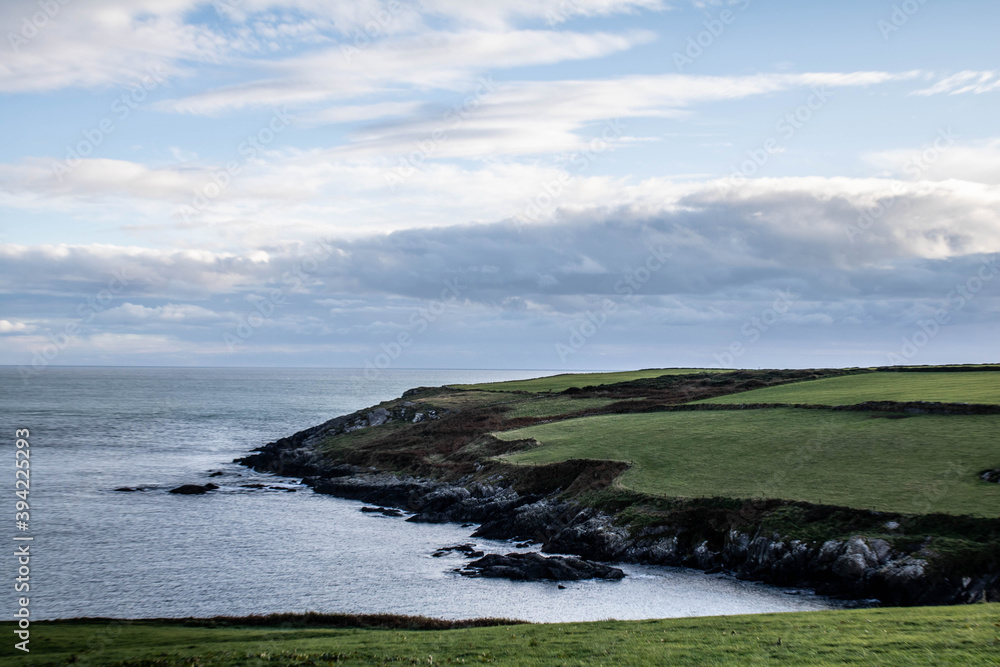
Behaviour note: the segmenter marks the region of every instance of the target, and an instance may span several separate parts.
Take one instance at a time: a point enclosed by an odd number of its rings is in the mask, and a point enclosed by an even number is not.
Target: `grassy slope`
[[[1000,516],[1000,486],[979,481],[977,472],[1000,465],[1000,448],[996,443],[1000,415],[948,416],[921,415],[896,420],[868,413],[780,408],[768,410],[668,412],[628,415],[603,415],[542,424],[495,434],[505,440],[533,438],[542,446],[510,456],[512,462],[538,464],[578,458],[633,461],[635,465],[618,480],[622,486],[639,492],[670,497],[775,498],[908,513],[938,512],[989,517]]]
[[[705,400],[700,402],[725,404],[752,403],[799,403],[835,405],[860,403],[866,401],[925,401],[1000,404],[1000,372],[980,371],[976,372],[881,372],[816,380],[753,390]]]
[[[970,606],[837,611],[640,621],[506,626],[454,630],[288,629],[253,627],[209,628],[143,622],[118,626],[104,623],[37,623],[32,626],[31,654],[17,653],[17,665],[64,664],[73,653],[86,664],[117,665],[244,665],[267,664],[296,665],[357,665],[390,662],[409,664],[464,664],[573,665],[577,664],[630,665],[737,665],[770,664],[823,665],[843,664],[888,665],[995,665],[1000,646],[1000,604]],[[9,641],[0,646],[0,657],[6,661],[15,654]],[[11,637],[12,623],[2,623],[0,631]]]
[[[649,369],[637,371],[563,374],[533,379],[468,385],[449,385],[455,388],[497,391],[558,392],[573,387],[597,386],[668,375],[683,375],[706,372],[722,372],[721,370],[695,369],[676,369]]]

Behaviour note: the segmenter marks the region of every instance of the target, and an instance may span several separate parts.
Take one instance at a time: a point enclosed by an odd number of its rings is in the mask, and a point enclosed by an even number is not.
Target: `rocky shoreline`
[[[411,522],[451,522],[479,524],[474,536],[539,543],[543,552],[569,554],[596,561],[691,567],[713,572],[726,571],[738,577],[775,585],[814,589],[821,594],[850,599],[874,599],[891,606],[954,604],[1000,599],[1000,574],[958,573],[937,563],[931,551],[897,549],[886,539],[857,536],[840,540],[811,541],[769,530],[749,520],[761,506],[817,509],[802,503],[772,501],[728,501],[717,506],[695,503],[667,514],[657,526],[625,525],[612,514],[563,498],[562,489],[536,493],[515,490],[518,481],[502,473],[444,481],[389,473],[354,465],[333,463],[318,451],[319,444],[329,435],[382,424],[390,420],[435,419],[434,415],[415,413],[405,402],[391,411],[383,408],[346,415],[269,444],[236,461],[260,471],[299,477],[314,491],[407,511]],[[856,514],[869,525],[876,521],[890,534],[905,516],[842,508],[819,508],[824,511]]]

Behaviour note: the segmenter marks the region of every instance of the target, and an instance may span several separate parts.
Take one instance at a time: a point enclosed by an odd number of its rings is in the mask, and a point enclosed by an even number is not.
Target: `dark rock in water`
[[[224,472],[220,471],[216,471],[209,474],[209,477],[218,477],[224,475]]]
[[[566,588],[567,587],[561,584],[560,584],[556,587],[560,590],[565,590]]]
[[[531,546],[531,542],[521,542],[516,544],[515,545],[516,548],[526,548],[530,546]]]
[[[219,488],[217,485],[209,483],[205,485],[187,484],[180,486],[170,490],[169,493],[190,495],[199,494],[203,494],[209,491]]]
[[[135,492],[139,490],[137,488],[127,487],[121,487],[114,489],[117,492]]]
[[[266,487],[266,485],[258,483],[248,483],[246,484],[242,484],[241,487],[244,488],[258,489],[262,489]]]
[[[398,509],[392,508],[363,506],[360,511],[367,513],[378,513],[385,516],[396,517],[403,517],[403,512]]]
[[[980,473],[980,478],[986,482],[995,483],[1000,483],[1000,468],[996,468],[998,469],[987,470]]]
[[[550,580],[561,581],[573,581],[587,579],[602,579],[619,580],[625,576],[623,570],[592,561],[572,557],[546,556],[534,552],[528,553],[490,554],[470,563],[458,572],[466,576],[476,576],[528,581]]]
[[[269,486],[268,488],[272,490],[279,490],[289,492],[295,492],[297,489],[291,487],[277,486]]]
[[[471,558],[479,558],[484,556],[484,552],[480,550],[476,549],[475,545],[470,543],[456,545],[440,548],[430,555],[434,557],[441,557],[446,555],[449,553],[461,553],[464,557]]]

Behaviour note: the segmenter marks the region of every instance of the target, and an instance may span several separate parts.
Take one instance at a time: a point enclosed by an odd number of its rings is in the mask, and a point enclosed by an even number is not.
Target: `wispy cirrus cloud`
[[[70,87],[88,88],[135,84],[153,70],[172,77],[189,71],[188,62],[214,62],[242,48],[239,42],[206,26],[185,22],[184,15],[198,4],[193,0],[138,0],[132,3],[121,0],[104,0],[94,3],[52,3],[57,10],[51,17],[35,2],[17,0],[0,6],[0,25],[4,26],[4,55],[0,65],[0,92],[40,92]]]
[[[410,151],[418,141],[424,140],[436,131],[447,130],[447,140],[435,145],[434,157],[479,157],[509,155],[532,155],[579,150],[591,138],[581,131],[589,124],[598,124],[608,119],[655,118],[684,119],[699,105],[715,102],[738,100],[796,89],[864,87],[917,78],[919,72],[858,72],[774,73],[744,76],[701,76],[673,74],[583,80],[490,82],[494,90],[477,101],[474,110],[462,116],[461,122],[448,122],[448,108],[431,110],[355,130],[350,140],[332,151],[334,155],[393,155]]]
[[[293,58],[268,63],[264,68],[273,73],[273,77],[204,92],[179,99],[160,102],[156,108],[174,112],[212,115],[250,106],[309,105],[331,100],[348,100],[376,93],[437,89],[455,90],[471,85],[477,75],[484,71],[602,57],[653,39],[652,33],[637,30],[628,34],[586,33],[546,30],[514,30],[498,32],[464,30],[459,32],[431,31],[376,42],[356,54],[344,51],[339,45]]]
[[[943,78],[928,87],[914,91],[911,95],[928,96],[942,94],[954,95],[965,94],[981,94],[1000,90],[1000,72],[994,71],[978,71],[966,70]]]
[[[302,81],[344,86],[359,93],[380,89],[378,68],[402,67],[405,74],[411,57],[434,69],[433,45],[421,45],[420,35],[434,34],[427,24],[443,21],[454,28],[440,32],[435,40],[462,60],[470,41],[482,41],[478,50],[468,51],[475,66],[506,66],[599,55],[617,47],[610,36],[589,38],[519,36],[514,24],[519,21],[544,21],[551,26],[572,18],[663,9],[660,0],[561,0],[467,3],[448,0],[331,2],[306,0],[96,0],[86,3],[53,3],[47,12],[34,0],[13,0],[0,6],[0,20],[7,48],[0,66],[0,91],[19,92],[132,85],[151,69],[175,76],[193,77],[198,66],[251,65],[275,72],[276,76],[302,75]],[[341,48],[359,44],[359,35],[365,42],[365,62],[352,65],[373,75],[372,87],[363,86],[363,76],[335,75],[309,78],[309,66],[338,68],[338,60],[346,62]],[[234,88],[177,107],[188,111],[211,112],[211,106],[240,106]],[[272,98],[303,99],[304,91],[264,81],[244,86],[263,96],[265,105]],[[322,49],[281,64],[275,55]],[[512,51],[518,47],[534,52],[535,59],[518,60]],[[449,76],[439,61],[439,77]]]

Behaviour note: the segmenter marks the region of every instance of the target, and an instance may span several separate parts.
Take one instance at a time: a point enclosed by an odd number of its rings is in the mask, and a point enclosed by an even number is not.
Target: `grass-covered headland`
[[[205,619],[132,621],[88,620],[39,623],[33,625],[32,653],[15,657],[9,645],[0,646],[0,658],[7,664],[44,665],[83,664],[128,667],[292,665],[453,664],[541,665],[739,665],[778,664],[811,665],[995,665],[1000,645],[1000,604],[980,604],[956,607],[897,608],[639,621],[606,621],[589,623],[499,625],[442,629],[449,624],[396,617],[299,617],[285,616],[243,619]],[[11,623],[2,623],[0,631],[9,630]]]
[[[468,521],[481,524],[477,535],[536,541],[546,551],[608,561],[622,560],[723,570],[770,583],[812,587],[821,592],[903,605],[973,602],[1000,598],[1000,392],[1000,366],[967,366],[735,371],[692,369],[652,369],[623,373],[564,375],[504,383],[413,389],[397,400],[339,418],[264,447],[243,462],[261,469],[303,476],[316,491],[409,509],[412,521]]]

